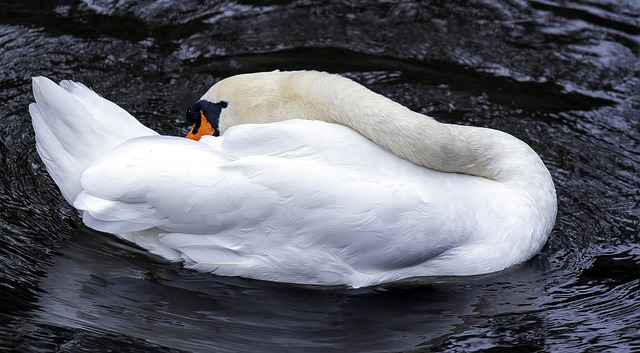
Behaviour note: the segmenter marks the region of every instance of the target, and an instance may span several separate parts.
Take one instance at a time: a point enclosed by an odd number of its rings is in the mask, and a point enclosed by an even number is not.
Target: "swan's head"
[[[187,119],[194,124],[192,130],[187,137],[198,140],[201,136],[208,134],[218,135],[223,134],[225,130],[235,125],[251,123],[265,123],[291,119],[312,119],[330,121],[330,113],[323,109],[325,105],[319,104],[325,97],[324,90],[329,96],[331,89],[316,89],[320,87],[332,87],[333,82],[325,82],[328,80],[351,81],[336,75],[312,71],[302,71],[286,72],[275,71],[268,72],[245,74],[233,76],[220,81],[210,88],[198,102],[187,110]]]

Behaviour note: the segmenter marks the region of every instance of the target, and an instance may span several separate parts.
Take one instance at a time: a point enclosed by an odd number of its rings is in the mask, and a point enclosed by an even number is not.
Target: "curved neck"
[[[505,184],[528,189],[534,187],[531,173],[535,174],[541,184],[553,186],[549,173],[537,154],[525,143],[508,134],[492,129],[446,124],[440,123],[432,118],[415,112],[346,78],[322,73],[312,73],[318,76],[311,79],[292,79],[289,84],[296,85],[297,92],[306,92],[305,97],[299,97],[303,106],[296,109],[304,118],[322,120],[349,126],[374,142],[400,157],[427,168],[444,172],[465,174],[482,177]],[[326,87],[334,87],[338,89],[327,90]],[[306,109],[311,105],[314,109]]]

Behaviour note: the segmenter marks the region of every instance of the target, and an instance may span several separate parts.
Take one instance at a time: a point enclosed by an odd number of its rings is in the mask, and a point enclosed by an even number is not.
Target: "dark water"
[[[640,351],[640,1],[599,0],[411,1],[385,2],[238,1],[234,2],[184,1],[49,0],[24,2],[0,0],[0,351],[49,352],[115,351],[142,352],[342,351],[347,352],[636,352]],[[108,235],[88,230],[63,200],[37,156],[26,105],[31,101],[30,78],[35,75],[82,81],[159,132],[182,135],[188,130],[182,112],[219,79],[237,73],[275,69],[318,69],[343,74],[418,111],[435,116],[442,121],[485,126],[506,131],[529,143],[547,163],[558,189],[559,213],[556,227],[541,254],[522,266],[491,276],[352,291],[341,289],[314,289],[194,273],[166,263]]]

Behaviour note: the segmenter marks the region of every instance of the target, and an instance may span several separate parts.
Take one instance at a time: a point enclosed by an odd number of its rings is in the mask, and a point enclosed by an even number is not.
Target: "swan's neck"
[[[301,114],[313,114],[304,118],[322,120],[348,126],[400,157],[427,168],[445,172],[466,174],[481,177],[532,191],[548,193],[553,184],[546,168],[538,156],[528,145],[512,136],[496,130],[439,123],[434,119],[415,112],[350,80],[338,76],[320,75],[314,80],[305,80],[293,81],[298,92],[307,92],[306,97],[313,97],[311,101],[306,101],[300,110]],[[339,89],[329,90],[325,87],[335,87]],[[544,191],[539,190],[544,185]]]

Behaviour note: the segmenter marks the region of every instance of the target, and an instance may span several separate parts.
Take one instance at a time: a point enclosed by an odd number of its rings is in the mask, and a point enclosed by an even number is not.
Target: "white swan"
[[[203,136],[199,142],[179,137],[160,136],[140,124],[128,113],[80,84],[64,80],[59,86],[44,77],[33,78],[35,102],[30,105],[38,152],[67,201],[83,212],[83,221],[91,228],[116,234],[172,261],[183,261],[186,267],[223,275],[293,283],[362,287],[422,276],[474,275],[498,271],[529,259],[542,248],[555,222],[556,198],[552,178],[538,156],[528,145],[505,133],[484,128],[444,124],[410,110],[343,77],[317,72],[276,72],[237,75],[218,82],[186,113],[195,126],[189,136],[216,133],[223,137]]]

